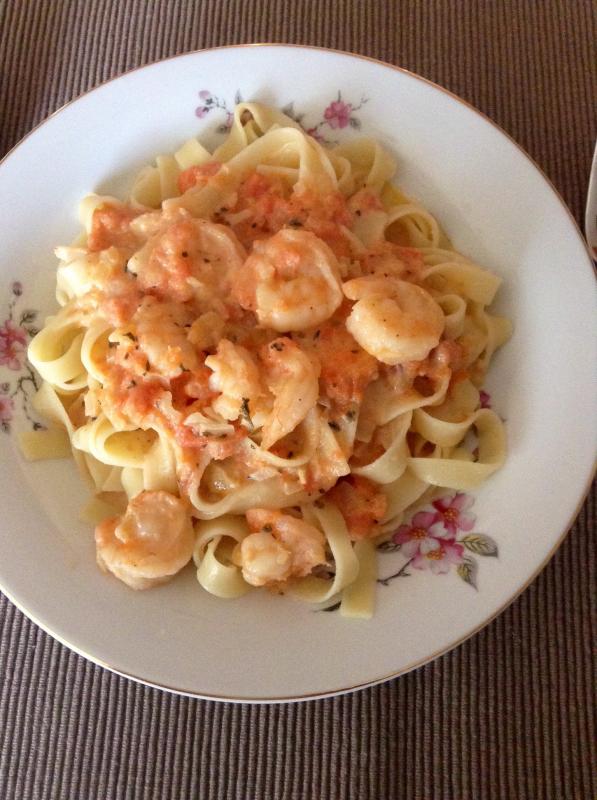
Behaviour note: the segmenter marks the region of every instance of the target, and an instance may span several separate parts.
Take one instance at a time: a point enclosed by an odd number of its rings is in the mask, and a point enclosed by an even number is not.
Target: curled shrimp
[[[258,367],[249,351],[244,347],[234,344],[225,338],[218,343],[217,353],[206,358],[205,363],[212,371],[209,381],[210,388],[220,394],[212,403],[212,409],[226,420],[234,420],[238,418],[244,405],[245,412],[250,415],[254,425],[257,424],[258,402],[265,394],[261,381]]]
[[[139,348],[146,354],[150,368],[156,369],[164,376],[170,378],[175,377],[185,370],[193,370],[200,364],[195,347],[188,339],[184,324],[189,324],[192,318],[182,305],[157,302],[154,298],[148,297],[135,315],[133,322]]]
[[[338,261],[328,245],[312,233],[304,230],[283,229],[264,242],[256,242],[252,253],[235,275],[233,282],[233,294],[242,307],[255,312],[260,324],[280,332],[304,330],[320,323],[331,316],[342,302],[342,294]]]
[[[144,589],[165,582],[182,569],[191,558],[194,545],[194,535],[190,514],[184,501],[165,491],[143,491],[131,500],[124,515],[104,520],[96,527],[95,534],[97,561],[103,571],[110,572],[133,589]]]
[[[137,275],[138,286],[145,291],[150,290],[162,299],[170,299],[177,302],[185,302],[195,298],[208,300],[212,297],[214,286],[225,292],[229,290],[228,277],[230,271],[238,269],[246,257],[246,253],[234,234],[228,227],[200,219],[183,219],[174,222],[165,230],[152,237],[145,246],[130,259],[128,265],[129,270]]]
[[[246,517],[251,533],[243,539],[237,550],[236,559],[241,567],[245,581],[256,587],[285,581],[292,577],[303,577],[309,574],[314,567],[325,562],[325,537],[321,531],[302,520],[278,511],[258,508],[247,510]]]
[[[272,410],[263,423],[262,428],[262,448],[267,449],[295,428],[307,415],[317,401],[319,390],[319,367],[293,341],[286,337],[280,337],[261,348],[260,355],[264,369],[265,381],[274,398]]]
[[[440,307],[426,290],[414,284],[394,278],[385,278],[374,276],[367,276],[350,280],[343,284],[344,294],[351,300],[356,301],[346,323],[346,327],[363,349],[383,363],[393,365],[409,361],[425,359],[431,350],[438,345],[444,326],[444,314]]]

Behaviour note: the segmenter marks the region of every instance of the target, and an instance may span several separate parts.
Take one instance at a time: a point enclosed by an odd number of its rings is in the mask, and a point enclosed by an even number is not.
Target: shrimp
[[[346,323],[346,327],[363,349],[383,363],[393,365],[407,361],[423,360],[439,342],[444,328],[444,314],[440,307],[426,290],[414,284],[394,278],[385,278],[374,276],[367,276],[350,280],[343,284],[343,291],[350,300],[356,301]]]
[[[221,294],[229,291],[228,276],[231,270],[238,270],[245,259],[246,253],[234,234],[228,227],[200,219],[181,218],[175,221],[164,231],[151,238],[148,243],[129,260],[128,269],[137,275],[139,287],[145,291],[151,291],[162,299],[168,299],[178,302],[185,302],[197,297],[203,300],[212,299],[216,287]]]
[[[251,533],[241,542],[236,554],[236,559],[241,567],[245,581],[256,587],[285,581],[292,577],[303,577],[308,575],[314,567],[325,562],[325,536],[320,530],[298,518],[273,510],[255,508],[247,511],[246,516]]]
[[[243,308],[254,311],[261,325],[282,332],[303,330],[320,323],[332,315],[342,302],[339,265],[336,257],[328,245],[312,233],[304,230],[283,229],[267,240],[256,242],[252,253],[234,277],[232,293],[235,298]]]
[[[170,303],[161,303],[148,296],[134,317],[135,330],[139,348],[145,353],[150,367],[160,372],[164,377],[171,378],[178,376],[181,372],[196,369],[199,365],[198,355],[192,343],[188,340],[185,325],[190,323],[189,311],[182,306]]]
[[[334,402],[341,409],[347,409],[355,403],[361,403],[366,386],[378,376],[378,361],[360,347],[345,327],[345,319],[337,314],[333,319],[326,322],[315,331],[311,337],[305,337],[304,342],[316,355],[321,365],[320,385],[321,393]]]
[[[258,402],[266,393],[262,386],[258,367],[249,351],[244,347],[234,344],[225,338],[219,342],[216,355],[207,356],[205,363],[212,371],[209,381],[210,390],[221,393],[212,403],[212,407],[223,419],[234,420],[238,418],[243,410],[249,415],[255,425],[258,412]]]
[[[182,569],[191,558],[194,546],[194,534],[190,515],[184,501],[165,491],[143,491],[131,500],[124,515],[104,520],[96,527],[95,534],[97,562],[102,571],[110,572],[133,589],[144,589],[165,582]]]
[[[139,212],[123,204],[105,203],[95,209],[92,216],[91,228],[88,238],[88,248],[91,252],[104,250],[112,246],[132,250],[139,246],[139,238],[131,228],[131,222],[138,216]]]
[[[327,495],[330,500],[335,503],[345,519],[351,539],[356,540],[376,536],[379,532],[378,524],[386,513],[387,507],[387,497],[374,483],[363,477],[352,475],[340,479]]]
[[[262,426],[262,449],[268,449],[276,442],[294,429],[307,415],[317,402],[319,391],[319,365],[312,361],[305,352],[287,337],[280,337],[260,349],[261,362],[264,366],[266,384],[274,397],[273,408]]]
[[[377,243],[363,254],[359,258],[364,274],[373,274],[377,277],[391,277],[403,280],[416,281],[425,267],[421,251],[412,247],[403,247],[391,242],[384,241]]]

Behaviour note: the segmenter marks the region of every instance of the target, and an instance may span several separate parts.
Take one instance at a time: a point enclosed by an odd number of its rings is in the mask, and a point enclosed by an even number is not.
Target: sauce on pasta
[[[211,154],[194,139],[139,174],[128,202],[92,195],[80,204],[85,233],[71,246],[58,248],[57,298],[61,307],[30,344],[29,358],[44,380],[35,404],[55,428],[63,428],[95,498],[88,512],[98,520],[95,536],[99,566],[134,588],[147,588],[169,579],[194,558],[200,585],[221,598],[237,597],[256,586],[291,594],[316,604],[339,601],[348,616],[369,616],[373,609],[376,545],[390,536],[406,512],[440,486],[466,490],[486,480],[505,461],[504,425],[493,411],[481,408],[479,392],[493,353],[510,336],[509,322],[488,312],[501,280],[455,251],[431,214],[390,184],[395,163],[376,141],[362,138],[327,150],[281,112],[250,102],[237,106],[228,140]],[[48,455],[40,432],[38,455]]]

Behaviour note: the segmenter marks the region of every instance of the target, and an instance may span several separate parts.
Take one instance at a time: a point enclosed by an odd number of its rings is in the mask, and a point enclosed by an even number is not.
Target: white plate
[[[8,596],[35,622],[76,651],[112,670],[165,688],[211,698],[249,700],[298,699],[341,692],[383,680],[420,665],[451,648],[489,621],[527,585],[555,551],[579,507],[591,475],[596,436],[591,375],[595,364],[593,277],[587,252],[571,216],[549,182],[515,143],[483,116],[451,94],[412,74],[366,59],[324,50],[256,45],[193,53],[139,69],[96,89],[58,112],[30,135],[0,165],[1,273],[0,360],[13,360],[1,367],[0,417],[11,433],[0,435],[2,502],[0,584]],[[516,334],[495,360],[488,381],[495,409],[506,418],[510,452],[506,466],[475,494],[476,531],[490,535],[499,547],[499,558],[478,558],[477,592],[453,571],[440,577],[410,569],[412,575],[379,586],[376,616],[370,621],[347,621],[335,613],[317,613],[290,600],[258,593],[237,601],[220,601],[200,590],[191,568],[165,587],[136,594],[96,569],[91,529],[77,520],[85,492],[71,462],[23,463],[13,434],[31,425],[22,408],[31,385],[20,351],[18,331],[5,327],[10,303],[17,328],[26,309],[39,310],[36,320],[26,315],[23,326],[33,327],[52,309],[55,274],[54,244],[69,242],[77,231],[76,204],[89,191],[121,193],[140,167],[198,132],[214,143],[238,92],[246,99],[258,100],[304,114],[303,124],[331,142],[362,131],[381,140],[398,158],[398,182],[425,204],[440,220],[459,249],[504,277],[498,308],[513,319]],[[380,575],[395,573],[403,562],[398,553],[380,554]],[[12,412],[6,396],[15,391]]]

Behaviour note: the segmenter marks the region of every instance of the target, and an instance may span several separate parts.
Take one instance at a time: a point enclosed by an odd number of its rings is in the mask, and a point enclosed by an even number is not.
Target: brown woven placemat
[[[388,800],[399,797],[408,800],[589,800],[596,797],[594,728],[595,556],[591,544],[595,516],[594,495],[585,505],[570,535],[547,568],[525,593],[493,623],[461,647],[420,670],[369,690],[325,701],[266,707],[220,704],[182,698],[134,684],[90,664],[45,635],[4,599],[0,600],[0,800],[137,800],[141,798],[268,800]],[[444,85],[479,107],[512,134],[545,169],[580,222],[596,129],[596,7],[588,0],[431,0],[395,2],[388,0],[205,0],[0,0],[0,155],[53,110],[93,86],[138,65],[197,48],[253,41],[286,41],[351,50],[404,66]],[[521,529],[521,538],[536,532]]]

